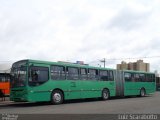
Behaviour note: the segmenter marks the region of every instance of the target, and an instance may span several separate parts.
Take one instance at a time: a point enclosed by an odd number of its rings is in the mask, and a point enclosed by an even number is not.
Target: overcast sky
[[[91,64],[99,64],[98,60],[105,58],[109,59],[114,58],[143,57],[160,56],[160,0],[0,0],[0,63],[3,63],[7,61],[14,61],[22,59],[37,59],[51,61],[56,61],[60,60],[65,61],[74,61],[81,60]],[[151,63],[151,70],[160,70],[160,57],[144,59],[145,62]],[[131,61],[136,61],[136,59],[127,60],[123,59],[121,60],[107,60],[107,67],[116,68],[116,64],[124,60],[128,62]]]

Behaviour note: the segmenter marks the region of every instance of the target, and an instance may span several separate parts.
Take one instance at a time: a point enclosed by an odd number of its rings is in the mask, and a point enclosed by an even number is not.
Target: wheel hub
[[[106,98],[108,98],[108,94],[107,93],[103,93],[104,98],[108,99]]]
[[[56,102],[60,102],[61,100],[61,95],[59,93],[55,93],[53,96],[54,101]]]

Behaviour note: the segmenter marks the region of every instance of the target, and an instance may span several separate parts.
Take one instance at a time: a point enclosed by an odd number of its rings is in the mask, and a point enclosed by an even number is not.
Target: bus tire
[[[62,104],[64,100],[64,96],[62,92],[59,90],[54,90],[51,95],[51,103],[55,105]]]
[[[141,88],[140,93],[140,97],[144,97],[146,94],[146,92],[144,88]]]
[[[102,100],[108,100],[110,96],[110,93],[108,89],[103,89],[102,94]]]

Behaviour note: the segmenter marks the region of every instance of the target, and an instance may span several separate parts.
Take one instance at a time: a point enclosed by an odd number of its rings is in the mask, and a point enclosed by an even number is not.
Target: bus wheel
[[[59,90],[55,90],[52,92],[51,99],[51,103],[57,105],[63,103],[64,99],[63,93]]]
[[[108,89],[104,89],[102,92],[102,100],[108,100],[110,96],[109,90]]]
[[[143,97],[146,95],[145,89],[143,87],[140,91],[140,96]]]

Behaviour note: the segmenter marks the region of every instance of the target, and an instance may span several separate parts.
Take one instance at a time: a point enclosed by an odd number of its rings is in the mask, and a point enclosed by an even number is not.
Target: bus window
[[[0,82],[5,82],[5,76],[4,75],[0,75]]]
[[[146,81],[145,77],[145,74],[139,74],[139,81],[141,82],[145,82]]]
[[[152,82],[153,78],[152,80],[152,74],[147,74],[146,77],[147,81],[146,79],[147,82]]]
[[[11,76],[7,75],[5,81],[5,82],[9,82],[10,81],[10,77]]]
[[[125,73],[124,75],[125,81],[130,82],[132,81],[132,78],[131,73]]]
[[[160,77],[156,77],[156,84],[160,84]]]
[[[65,78],[65,67],[61,66],[51,66],[51,79],[56,80],[64,80]]]
[[[49,78],[48,69],[47,67],[31,67],[30,71],[29,82],[30,87],[31,86],[35,86],[45,83],[47,81],[48,81]]]
[[[113,71],[109,70],[111,71],[108,71],[109,78],[108,79],[109,81],[113,81],[114,80]]]
[[[155,74],[153,74],[153,81],[151,82],[155,82],[156,76],[155,78]]]
[[[79,79],[78,68],[71,67],[67,67],[66,76],[68,80],[75,80]]]
[[[149,75],[151,76],[150,81],[151,82],[155,82],[155,75],[153,74]]]
[[[80,69],[80,74],[81,80],[87,80],[87,69],[83,68]]]
[[[149,75],[150,74],[146,74],[145,77],[145,81],[148,82],[149,82],[149,78],[150,80]]]
[[[100,80],[103,81],[108,81],[108,71],[102,70],[100,70]]]
[[[89,69],[88,74],[88,79],[91,80],[98,80],[98,70],[93,69]]]
[[[139,82],[140,81],[139,74],[134,74],[134,82]]]

